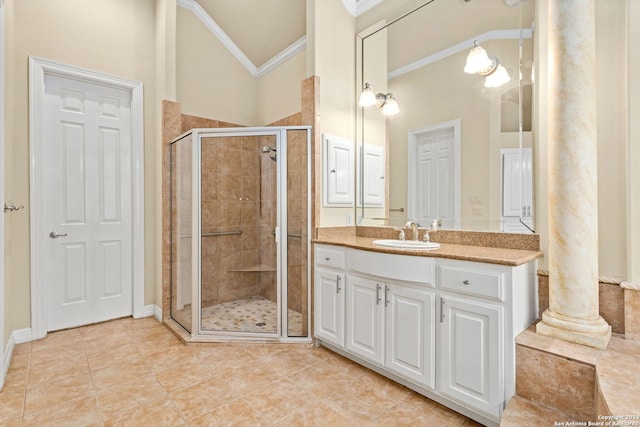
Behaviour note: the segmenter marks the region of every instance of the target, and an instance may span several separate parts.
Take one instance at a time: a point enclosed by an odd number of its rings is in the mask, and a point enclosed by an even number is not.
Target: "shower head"
[[[269,156],[271,160],[275,161],[277,160],[276,149],[275,147],[263,146],[261,150],[262,153],[271,153],[271,155]]]

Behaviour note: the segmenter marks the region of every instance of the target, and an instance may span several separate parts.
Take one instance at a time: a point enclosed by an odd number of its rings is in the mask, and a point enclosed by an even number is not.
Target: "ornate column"
[[[598,348],[607,348],[612,329],[599,314],[598,275],[598,228],[597,159],[594,0],[549,0],[549,44],[548,49],[549,79],[549,145],[548,149],[549,229],[549,305],[537,327],[538,333]]]

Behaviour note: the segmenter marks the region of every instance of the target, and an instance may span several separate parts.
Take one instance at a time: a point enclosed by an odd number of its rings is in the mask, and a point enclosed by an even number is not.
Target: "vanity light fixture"
[[[489,57],[485,49],[480,46],[477,41],[473,41],[474,45],[468,55],[464,71],[469,74],[478,74],[486,77],[485,82],[485,87],[498,87],[506,83],[511,79],[505,67],[501,65],[496,57]]]
[[[359,105],[363,107],[376,106],[382,109],[382,113],[385,115],[395,115],[399,113],[399,106],[392,93],[382,94],[384,93],[379,93],[375,94],[369,83],[365,83],[365,86],[359,98]]]

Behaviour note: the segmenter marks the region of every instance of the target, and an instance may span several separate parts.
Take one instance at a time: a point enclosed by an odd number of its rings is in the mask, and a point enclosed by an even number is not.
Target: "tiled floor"
[[[44,339],[16,346],[4,388],[0,393],[0,426],[260,426],[265,425],[308,426],[472,426],[476,423],[325,349],[308,346],[276,344],[211,344],[186,347],[153,318],[135,320],[129,318],[50,334]]]

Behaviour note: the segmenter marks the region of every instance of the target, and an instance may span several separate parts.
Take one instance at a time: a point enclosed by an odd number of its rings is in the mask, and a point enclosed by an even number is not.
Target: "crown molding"
[[[259,67],[256,67],[252,62],[222,29],[206,11],[194,0],[177,0],[177,5],[192,12],[245,68],[252,76],[258,78],[266,74],[291,58],[306,48],[306,36],[304,36]]]
[[[469,49],[473,46],[473,42],[477,41],[480,43],[491,40],[498,40],[519,39],[522,32],[522,37],[528,39],[532,37],[532,29],[509,29],[505,30],[495,30],[489,31],[451,46],[413,62],[389,72],[387,76],[388,80],[393,79],[443,59],[447,57]]]
[[[343,5],[349,14],[354,17],[357,17],[371,9],[379,4],[385,0],[342,0]]]
[[[214,35],[241,64],[246,68],[249,73],[255,76],[257,71],[257,68],[251,61],[229,37],[205,10],[194,0],[177,0],[177,5],[191,11]]]
[[[381,3],[382,3],[383,0],[358,0],[356,3],[356,16],[359,16],[364,13]]]
[[[261,77],[288,60],[302,51],[306,48],[307,39],[305,35],[272,58],[259,67],[254,75],[256,77]]]
[[[356,0],[342,0],[343,5],[347,11],[351,16],[356,17],[357,15],[357,4]]]

